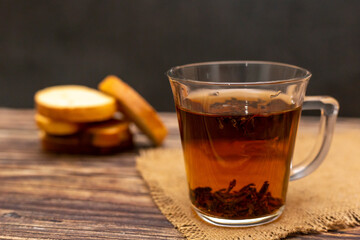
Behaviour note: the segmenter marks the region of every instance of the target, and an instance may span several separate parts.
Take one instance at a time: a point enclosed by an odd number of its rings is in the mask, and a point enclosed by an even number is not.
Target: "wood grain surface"
[[[182,235],[168,222],[155,205],[152,200],[146,185],[135,167],[135,158],[140,148],[151,147],[147,139],[140,133],[136,131],[135,140],[138,145],[135,149],[114,155],[105,156],[72,155],[44,153],[41,149],[37,129],[33,120],[34,110],[18,110],[1,108],[0,114],[0,239],[183,239]],[[310,235],[294,235],[290,239],[360,239],[360,227],[333,232]],[[176,116],[173,112],[160,114],[171,132],[165,143],[166,147],[180,147]]]

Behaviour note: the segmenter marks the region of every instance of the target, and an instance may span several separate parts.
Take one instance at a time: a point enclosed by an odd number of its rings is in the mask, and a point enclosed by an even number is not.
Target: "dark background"
[[[112,0],[106,1],[94,0],[82,1],[0,0],[0,107],[33,108],[33,96],[35,91],[48,86],[60,84],[80,84],[95,87],[107,74],[115,74],[121,77],[138,91],[159,111],[174,111],[170,87],[164,72],[172,66],[201,61],[228,60],[265,60],[285,62],[306,68],[314,74],[307,91],[307,95],[330,95],[338,99],[341,105],[340,116],[360,117],[360,0],[260,0],[232,0],[226,1],[216,0]]]

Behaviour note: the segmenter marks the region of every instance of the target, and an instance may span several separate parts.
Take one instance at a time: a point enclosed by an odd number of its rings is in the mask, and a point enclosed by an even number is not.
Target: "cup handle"
[[[302,109],[305,110],[321,110],[320,121],[320,129],[319,134],[314,147],[312,151],[303,161],[292,167],[290,176],[290,180],[296,180],[304,177],[308,175],[318,168],[326,156],[329,150],[334,130],[335,124],[339,109],[339,105],[336,99],[328,96],[309,96],[305,97]]]

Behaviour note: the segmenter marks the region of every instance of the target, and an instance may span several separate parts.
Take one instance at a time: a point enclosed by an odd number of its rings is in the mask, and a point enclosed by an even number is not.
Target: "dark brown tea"
[[[278,98],[274,93],[274,98],[270,97],[263,101],[257,100],[253,102],[239,98],[229,98],[225,97],[212,100],[188,97],[184,104],[185,108],[177,106],[177,110],[191,201],[196,208],[207,215],[220,218],[235,219],[244,219],[262,217],[273,213],[284,205],[289,175],[291,161],[301,108],[295,107],[285,98]]]

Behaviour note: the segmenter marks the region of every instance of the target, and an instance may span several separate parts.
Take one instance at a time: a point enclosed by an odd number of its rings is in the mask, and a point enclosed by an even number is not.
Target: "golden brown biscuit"
[[[83,133],[85,139],[89,139],[91,145],[101,147],[109,147],[119,145],[123,143],[123,142],[127,142],[132,141],[132,135],[129,128],[129,122],[125,121],[117,120],[113,119],[102,123],[93,124],[85,129]]]
[[[94,122],[107,120],[111,118],[116,111],[116,100],[112,97],[105,94],[97,90],[83,86],[71,85],[63,85],[61,86],[57,86],[49,87],[39,91],[35,95],[35,102],[38,113],[42,114],[42,115],[55,120],[70,122]]]
[[[99,85],[98,87],[101,91],[110,95],[116,98],[118,102],[120,108],[124,115],[136,124],[156,145],[160,145],[163,141],[167,134],[167,130],[165,126],[161,120],[156,112],[149,103],[132,88],[127,84],[117,77],[110,75],[105,78]]]
[[[107,154],[114,153],[126,150],[133,146],[133,142],[132,135],[129,129],[129,124],[130,123],[116,120],[111,120],[104,123],[86,127],[76,134],[65,136],[57,136],[49,134],[41,130],[41,141],[44,150],[52,152],[78,154]]]
[[[76,133],[79,132],[80,128],[80,124],[76,123],[60,121],[49,118],[37,113],[35,116],[35,120],[38,127],[43,130],[47,133],[54,135],[71,135]]]

